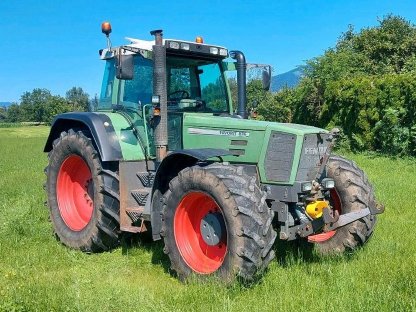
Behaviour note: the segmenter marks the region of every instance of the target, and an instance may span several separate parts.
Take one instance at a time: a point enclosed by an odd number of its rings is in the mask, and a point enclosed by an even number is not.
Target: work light
[[[333,179],[329,178],[324,178],[321,183],[321,184],[324,189],[331,189],[335,187],[335,181]]]
[[[304,192],[308,192],[312,190],[312,182],[310,181],[306,181],[308,182],[302,182],[301,185],[301,191]]]

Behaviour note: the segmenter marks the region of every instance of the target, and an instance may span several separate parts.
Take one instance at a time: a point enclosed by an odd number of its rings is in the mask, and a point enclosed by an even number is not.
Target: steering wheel
[[[190,95],[188,91],[184,90],[178,90],[169,94],[168,97],[169,100],[179,100],[189,98]],[[173,96],[177,94],[181,96]]]

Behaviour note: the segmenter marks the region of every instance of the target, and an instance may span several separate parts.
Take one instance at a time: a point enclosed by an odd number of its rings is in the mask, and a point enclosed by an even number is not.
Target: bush
[[[349,144],[351,149],[357,151],[377,151],[394,155],[416,155],[416,27],[400,17],[389,15],[380,21],[380,26],[364,29],[356,34],[351,26],[341,37],[335,47],[326,51],[324,55],[308,61],[304,71],[304,75],[298,86],[279,100],[291,109],[292,122],[312,125],[330,129],[335,126],[344,129],[343,145]]]

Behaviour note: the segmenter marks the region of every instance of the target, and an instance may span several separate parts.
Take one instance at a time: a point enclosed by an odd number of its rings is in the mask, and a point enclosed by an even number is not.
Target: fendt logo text
[[[305,154],[308,155],[320,155],[325,153],[327,148],[328,147],[323,146],[319,146],[321,147],[307,148],[305,148]]]

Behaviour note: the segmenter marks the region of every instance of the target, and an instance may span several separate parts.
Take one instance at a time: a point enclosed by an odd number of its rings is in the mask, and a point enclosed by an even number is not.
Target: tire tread
[[[90,155],[93,164],[92,173],[97,175],[99,183],[96,187],[100,189],[101,198],[93,200],[98,202],[94,204],[97,211],[97,218],[93,218],[90,222],[94,222],[94,227],[85,234],[82,235],[77,232],[71,232],[69,228],[63,223],[57,220],[53,221],[55,237],[63,244],[75,249],[79,249],[86,252],[99,252],[109,250],[119,245],[119,240],[118,236],[119,230],[119,180],[116,163],[109,163],[103,164],[87,130],[69,129],[66,131],[62,131],[59,136],[52,143],[53,148],[48,154],[48,158],[49,162],[44,171],[47,177],[46,188],[48,205],[51,212],[51,218],[57,218],[51,211],[59,211],[56,201],[53,197],[54,189],[56,185],[51,176],[55,176],[61,165],[54,163],[56,159],[63,161],[62,156],[66,148],[74,149],[73,153],[76,153],[83,157],[89,157],[81,155]]]

